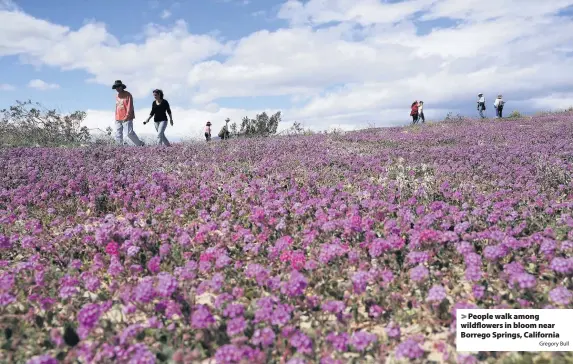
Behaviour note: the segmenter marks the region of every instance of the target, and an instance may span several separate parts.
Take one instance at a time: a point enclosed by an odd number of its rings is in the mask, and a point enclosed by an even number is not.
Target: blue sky
[[[498,93],[503,93],[509,109],[525,112],[566,107],[573,103],[573,76],[570,71],[573,43],[573,0],[521,1],[519,14],[515,12],[515,0],[318,0],[299,1],[293,0],[113,1],[61,0],[50,2],[43,0],[0,1],[0,62],[0,109],[17,101],[31,99],[66,112],[78,109],[88,111],[88,126],[104,127],[113,123],[114,93],[110,86],[115,79],[122,79],[136,99],[136,117],[142,119],[148,112],[153,88],[162,88],[176,111],[177,125],[170,131],[175,135],[199,134],[205,120],[222,121],[226,116],[234,120],[265,111],[282,111],[285,125],[297,120],[314,129],[322,130],[332,127],[359,128],[371,123],[381,126],[402,125],[408,122],[408,107],[415,98],[425,100],[427,118],[439,119],[449,112],[474,115],[476,94],[483,91],[491,102]]]

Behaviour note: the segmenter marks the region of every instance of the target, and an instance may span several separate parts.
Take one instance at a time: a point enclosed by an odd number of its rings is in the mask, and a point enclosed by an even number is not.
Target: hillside
[[[34,357],[105,362],[166,362],[275,363],[418,362],[510,362],[518,353],[455,353],[455,311],[459,308],[571,308],[573,285],[573,183],[573,112],[513,120],[446,122],[414,127],[368,130],[354,133],[236,140],[214,143],[179,144],[171,148],[135,147],[0,149],[0,317],[2,354],[7,362],[20,363]],[[534,357],[564,362],[573,360],[573,353],[522,354],[523,363]]]

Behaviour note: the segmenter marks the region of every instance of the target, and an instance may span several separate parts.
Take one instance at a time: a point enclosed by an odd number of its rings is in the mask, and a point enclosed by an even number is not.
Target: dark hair
[[[154,94],[158,94],[162,100],[164,97],[163,91],[159,89],[155,89],[153,92]]]
[[[414,101],[411,106],[413,107],[416,103],[417,105],[417,101]]]

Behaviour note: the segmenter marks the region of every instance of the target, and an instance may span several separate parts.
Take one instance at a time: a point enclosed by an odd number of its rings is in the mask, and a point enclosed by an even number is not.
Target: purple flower
[[[178,283],[176,279],[170,274],[165,272],[162,272],[157,275],[158,282],[157,285],[157,292],[160,296],[165,297],[169,297],[176,291],[178,287]]]
[[[246,321],[243,317],[239,316],[227,321],[227,332],[228,336],[235,336],[239,334],[243,333],[247,326],[247,322]]]
[[[154,256],[148,261],[147,266],[147,267],[150,272],[155,274],[159,272],[160,270],[161,258],[158,256]]]
[[[94,328],[98,322],[102,312],[100,305],[94,303],[90,303],[83,306],[81,310],[79,311],[77,316],[80,328],[87,336],[90,330]]]
[[[345,307],[345,306],[344,302],[331,300],[331,301],[324,302],[321,306],[322,309],[330,313],[336,314],[340,314],[344,311]]]
[[[251,340],[254,345],[263,345],[261,346],[266,347],[270,346],[274,343],[275,339],[275,334],[271,328],[266,327],[264,328],[255,330]]]
[[[349,335],[346,333],[336,333],[334,332],[327,335],[326,340],[331,343],[333,347],[337,350],[341,352],[346,352],[349,341]]]
[[[308,354],[312,353],[312,341],[308,336],[303,333],[299,331],[296,331],[292,336],[289,341],[291,345],[292,346],[297,349],[297,351],[303,354]]]
[[[399,339],[401,334],[400,326],[396,323],[392,322],[387,326],[385,330],[388,336],[389,337],[395,339]]]
[[[226,306],[222,314],[226,317],[232,318],[243,315],[245,308],[243,304],[237,304],[233,303]]]
[[[352,281],[354,290],[355,293],[360,294],[365,292],[370,279],[370,276],[368,272],[362,271],[357,271],[359,272],[354,273],[352,277]]]
[[[57,360],[48,355],[42,355],[40,356],[36,356],[27,361],[27,364],[58,364]]]
[[[224,345],[217,349],[215,355],[215,359],[217,364],[236,364],[240,363],[244,360],[247,360],[246,355],[248,355],[248,349],[238,347],[229,343],[228,345]]]
[[[369,333],[364,331],[358,331],[360,332],[355,332],[352,336],[350,340],[350,344],[359,351],[362,351],[366,349],[370,344],[375,342],[377,340],[377,336],[374,334]]]
[[[123,271],[124,270],[122,265],[117,256],[116,257],[115,255],[111,257],[111,261],[107,272],[110,276],[115,277],[119,276]]]
[[[565,287],[561,286],[551,290],[549,293],[549,297],[552,302],[558,305],[564,305],[562,306],[568,305],[570,301],[571,302],[573,294]]]
[[[146,345],[139,343],[132,346],[135,350],[134,354],[130,357],[129,364],[156,364],[156,356],[148,349]]]
[[[138,254],[140,250],[140,247],[138,246],[130,246],[127,250],[127,255],[130,257],[132,257]]]
[[[429,274],[429,272],[427,268],[422,265],[419,265],[414,268],[410,270],[410,279],[415,282],[421,282],[428,278]]]
[[[147,303],[151,302],[154,298],[156,293],[153,284],[153,279],[150,277],[146,277],[141,280],[134,290],[134,300],[141,303]]]
[[[444,287],[440,285],[435,285],[430,288],[428,295],[426,299],[427,302],[440,302],[444,299],[446,298],[446,292]]]
[[[207,306],[203,305],[199,305],[193,313],[191,319],[191,323],[193,328],[200,329],[207,328],[215,323],[215,319],[211,314]]]
[[[290,318],[290,312],[287,308],[286,305],[279,304],[275,310],[274,311],[270,319],[271,319],[271,324],[276,325],[280,327],[285,325],[289,322]]]
[[[526,273],[521,273],[515,275],[511,277],[510,282],[513,284],[518,284],[520,289],[529,289],[534,288],[536,284],[536,280],[534,276],[530,274]]]
[[[479,285],[475,285],[472,287],[472,291],[475,298],[478,299],[478,300],[483,298],[486,290],[484,286]]]
[[[573,258],[565,258],[557,257],[552,260],[550,265],[551,269],[558,273],[567,274],[573,273]]]
[[[395,352],[397,359],[405,358],[411,360],[421,358],[424,354],[424,350],[420,345],[418,341],[413,338],[409,338],[398,345]]]
[[[164,257],[170,254],[171,248],[170,244],[166,243],[165,243],[160,246],[159,251],[160,257]]]
[[[308,282],[304,275],[302,275],[299,271],[293,270],[290,275],[290,278],[286,285],[286,292],[290,297],[298,296],[302,295],[308,284]]]
[[[472,266],[467,266],[465,272],[465,277],[468,281],[473,282],[479,281],[480,280],[482,276],[482,272],[479,266],[478,266],[470,265]]]

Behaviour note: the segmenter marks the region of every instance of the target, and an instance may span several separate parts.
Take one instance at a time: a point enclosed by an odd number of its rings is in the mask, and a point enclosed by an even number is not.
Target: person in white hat
[[[496,110],[496,115],[498,118],[502,118],[502,113],[505,102],[504,101],[501,94],[500,94],[494,102],[494,106]]]
[[[127,86],[120,80],[116,80],[111,88],[117,91],[116,102],[115,119],[116,133],[115,138],[118,144],[123,145],[123,130],[124,124],[127,124],[128,133],[127,136],[136,146],[143,146],[145,145],[137,136],[133,129],[133,121],[135,117],[134,110],[133,99],[132,94],[125,90]]]
[[[477,105],[477,109],[481,118],[485,118],[484,112],[486,109],[486,102],[483,93],[479,93],[478,96]]]

